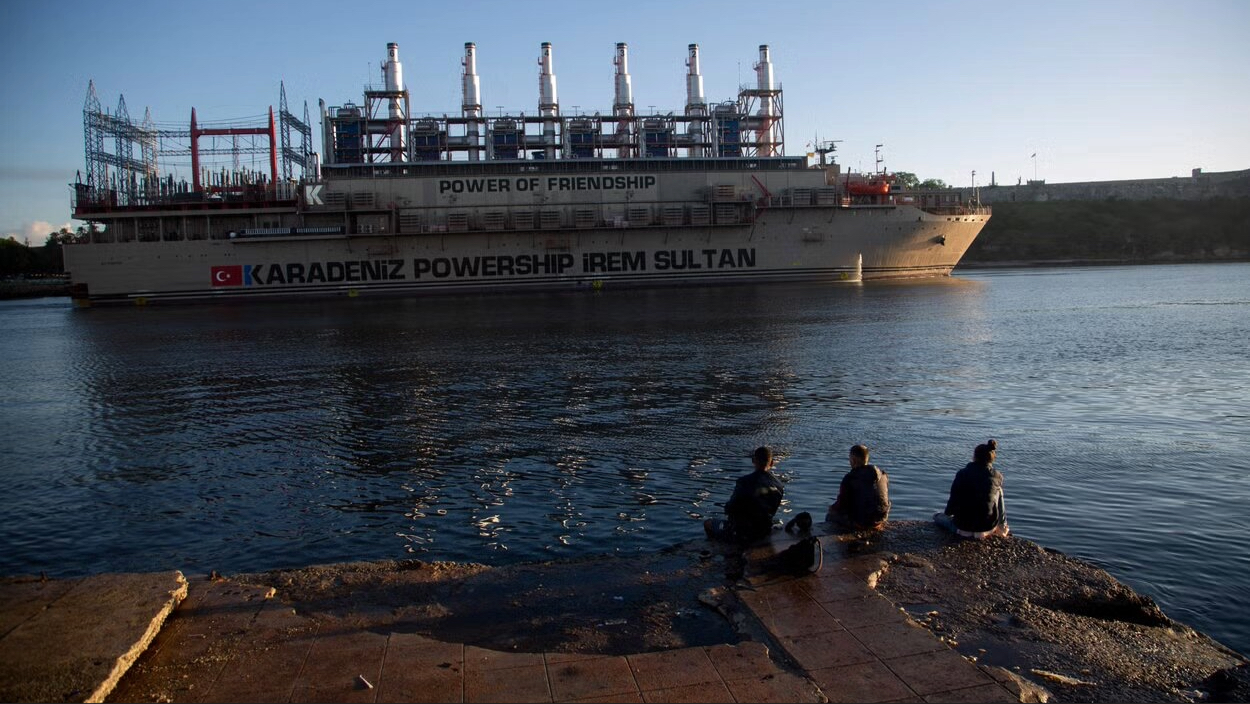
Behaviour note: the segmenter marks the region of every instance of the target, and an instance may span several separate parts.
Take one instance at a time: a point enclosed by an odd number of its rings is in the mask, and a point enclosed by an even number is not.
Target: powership
[[[614,102],[610,111],[565,113],[558,102],[552,44],[541,44],[537,111],[487,116],[482,107],[476,44],[465,44],[462,66],[462,107],[456,116],[411,113],[397,44],[390,43],[381,66],[382,85],[367,87],[361,104],[319,105],[320,141],[315,147],[307,106],[302,120],[287,110],[284,88],[278,117],[253,126],[200,123],[193,108],[189,129],[132,123],[122,101],[116,112],[101,111],[92,84],[84,114],[87,170],[73,185],[73,216],[89,224],[63,251],[78,305],[341,296],[345,297],[798,281],[856,282],[949,275],[990,217],[990,210],[949,190],[903,190],[891,173],[843,173],[826,142],[804,157],[784,156],[783,103],[767,45],[760,45],[754,86],[742,87],[736,100],[709,103],[704,96],[698,44],[688,45],[685,107],[680,113],[640,113],[634,106],[626,43],[617,44],[614,56]],[[161,161],[190,157],[191,181],[160,172]],[[258,156],[269,169],[248,170],[239,163],[239,154]],[[208,163],[226,156],[234,160],[218,169]]]

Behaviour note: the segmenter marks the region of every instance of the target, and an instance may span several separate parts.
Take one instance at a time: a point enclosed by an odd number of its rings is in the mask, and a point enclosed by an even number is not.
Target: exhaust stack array
[[[387,55],[381,71],[386,85],[381,89],[366,88],[364,106],[349,102],[322,110],[325,166],[465,160],[482,161],[585,159],[780,157],[783,153],[782,92],[776,81],[768,45],[759,45],[759,60],[754,65],[757,79],[754,86],[741,86],[736,99],[709,103],[704,88],[699,44],[689,44],[685,65],[685,103],[683,111],[654,111],[640,116],[635,103],[629,66],[629,45],[616,42],[613,60],[614,101],[610,112],[578,110],[566,119],[560,112],[552,42],[540,43],[537,112],[486,115],[477,65],[476,43],[463,43],[461,116],[411,115],[396,43],[387,43]]]

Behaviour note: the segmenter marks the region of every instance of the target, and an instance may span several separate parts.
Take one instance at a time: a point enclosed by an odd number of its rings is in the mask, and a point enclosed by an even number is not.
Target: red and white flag
[[[211,285],[214,287],[227,286],[240,286],[243,282],[243,274],[241,265],[229,265],[225,266],[215,266],[211,268]]]

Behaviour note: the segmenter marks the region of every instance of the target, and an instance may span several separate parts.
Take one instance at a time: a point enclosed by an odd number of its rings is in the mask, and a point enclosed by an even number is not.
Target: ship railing
[[[685,227],[737,227],[754,222],[758,214],[757,203],[746,200],[707,203],[695,201],[677,202],[634,202],[625,209],[601,210],[593,207],[500,209],[483,211],[433,212],[420,209],[400,209],[390,224],[398,225],[392,231],[396,234],[450,234],[487,232],[582,231]],[[377,228],[367,232],[359,219],[351,234],[378,234]],[[379,223],[385,211],[373,210],[365,215]]]
[[[965,215],[990,214],[992,210],[990,206],[981,204],[969,203],[955,203],[953,204],[927,205],[920,208],[926,212],[939,215]]]
[[[334,235],[342,235],[346,233],[346,228],[340,225],[335,226],[302,226],[258,228],[247,228],[228,232],[228,239],[237,239],[275,237],[296,236],[300,237]]]
[[[276,184],[252,185],[229,189],[215,189],[199,191],[151,193],[92,188],[82,184],[75,184],[71,192],[71,209],[77,219],[86,219],[80,216],[168,209],[192,209],[249,207],[257,204],[295,201],[299,184],[290,182],[282,182]]]

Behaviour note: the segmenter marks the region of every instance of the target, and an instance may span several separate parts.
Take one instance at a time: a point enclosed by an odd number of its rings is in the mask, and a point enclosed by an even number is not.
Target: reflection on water
[[[63,299],[0,304],[3,419],[9,434],[2,470],[6,481],[0,572],[66,574],[113,570],[241,571],[332,561],[407,557],[499,563],[606,552],[651,551],[701,535],[701,519],[718,513],[754,447],[769,443],[780,453],[779,474],[787,484],[786,511],[822,512],[835,494],[849,445],[864,441],[890,475],[895,518],[924,518],[943,505],[951,478],[979,441],[999,439],[1013,528],[1021,535],[1094,561],[1163,602],[1171,614],[1250,650],[1250,625],[1226,621],[1226,605],[1247,602],[1250,568],[1245,501],[1250,498],[1249,294],[1246,265],[971,272],[937,281],[864,285],[782,285],[538,295],[311,302],[72,311]],[[1187,574],[1230,575],[1196,589]]]

